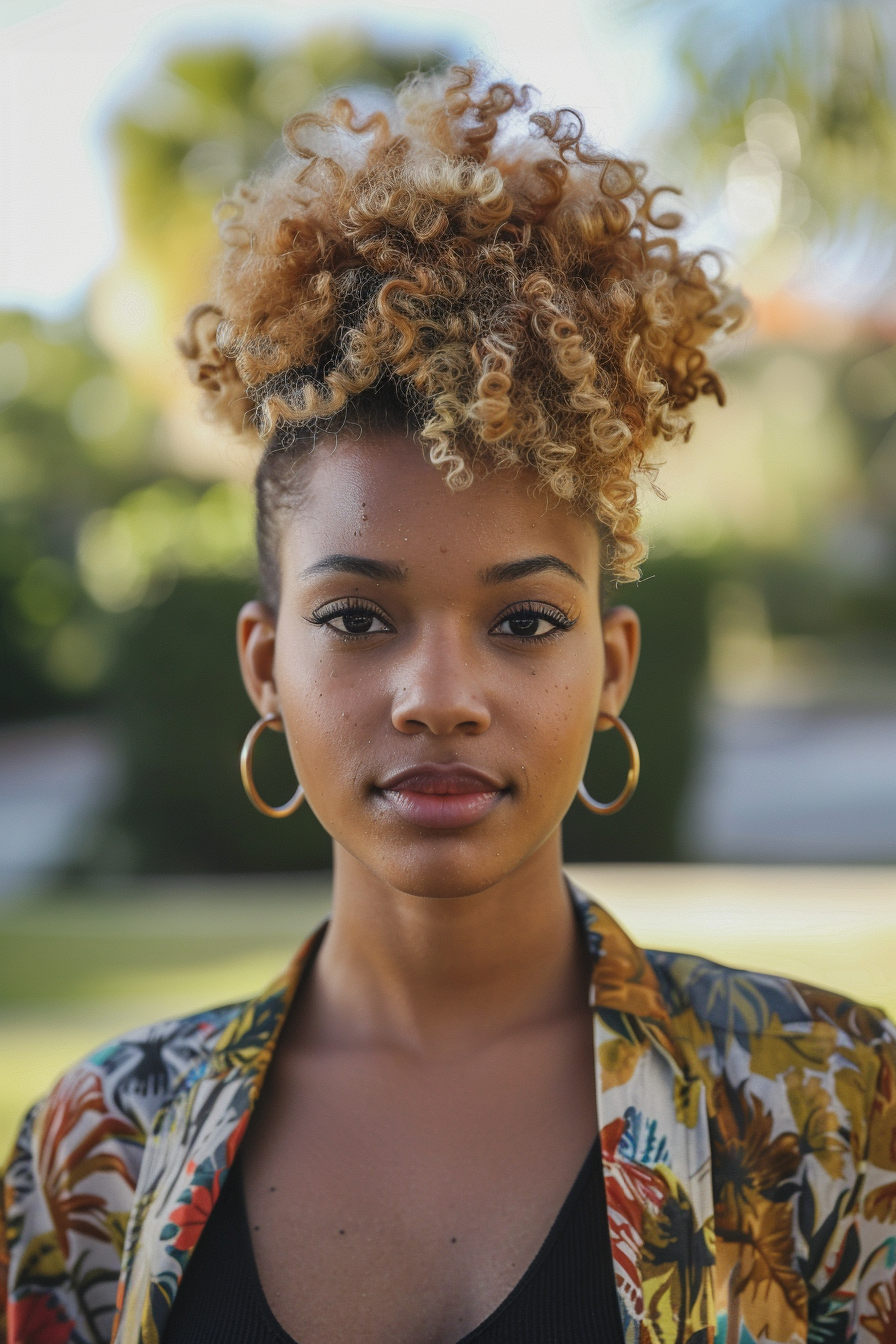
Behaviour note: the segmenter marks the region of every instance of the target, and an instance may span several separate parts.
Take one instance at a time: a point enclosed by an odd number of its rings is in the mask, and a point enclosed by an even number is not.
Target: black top
[[[596,1140],[539,1252],[517,1285],[490,1316],[465,1336],[458,1344],[623,1344],[623,1332],[615,1289],[599,1141]],[[296,1344],[275,1318],[265,1298],[254,1259],[243,1194],[239,1160],[224,1187],[188,1265],[163,1336],[163,1344]]]

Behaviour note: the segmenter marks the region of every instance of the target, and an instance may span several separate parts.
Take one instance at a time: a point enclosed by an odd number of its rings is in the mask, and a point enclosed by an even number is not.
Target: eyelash
[[[515,616],[535,617],[547,621],[554,627],[541,635],[524,635],[504,636],[512,639],[515,644],[539,644],[556,638],[563,633],[573,628],[577,621],[558,608],[545,604],[534,602],[521,602],[510,607],[500,614],[489,633],[493,633],[497,627]]]
[[[332,602],[317,610],[307,618],[309,623],[321,627],[329,627],[334,634],[346,642],[352,642],[365,638],[371,633],[384,633],[382,632],[354,632],[335,630],[329,623],[342,616],[352,613],[371,616],[381,621],[392,631],[393,627],[384,613],[369,601],[345,599]]]
[[[329,627],[333,633],[346,642],[353,642],[366,638],[371,634],[394,632],[394,628],[381,610],[368,601],[344,599],[325,605],[307,618],[309,623],[321,627]],[[489,632],[493,635],[500,625],[516,616],[532,617],[549,622],[553,628],[539,635],[509,635],[503,637],[512,639],[515,644],[538,644],[552,639],[573,628],[577,620],[551,605],[529,602],[522,602],[505,609],[495,621]],[[330,622],[352,613],[372,616],[388,627],[388,631],[349,632],[334,629]]]

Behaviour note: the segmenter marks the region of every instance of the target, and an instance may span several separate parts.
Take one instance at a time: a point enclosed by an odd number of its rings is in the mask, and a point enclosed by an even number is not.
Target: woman
[[[527,114],[528,94],[465,68],[405,85],[393,116],[359,117],[344,99],[287,127],[288,160],[238,193],[225,219],[217,301],[192,313],[183,351],[214,409],[240,426],[251,419],[266,446],[256,477],[262,598],[239,613],[242,676],[260,718],[243,751],[244,782],[255,803],[276,816],[307,800],[335,840],[333,916],[260,998],[125,1035],[68,1073],[25,1122],[6,1175],[11,1341],[227,1344],[498,1344],[698,1340],[896,1340],[896,1036],[882,1016],[822,990],[640,948],[561,873],[560,823],[580,784],[594,729],[618,727],[629,743],[631,770],[617,807],[637,782],[637,751],[619,717],[635,672],[640,632],[632,610],[602,602],[601,577],[633,578],[639,559],[637,482],[650,477],[649,448],[688,431],[685,408],[702,393],[722,394],[702,347],[738,315],[724,288],[674,242],[678,217],[660,213],[638,167],[598,153],[571,112]],[[259,798],[251,773],[253,743],[266,726],[283,730],[301,787],[279,810]]]

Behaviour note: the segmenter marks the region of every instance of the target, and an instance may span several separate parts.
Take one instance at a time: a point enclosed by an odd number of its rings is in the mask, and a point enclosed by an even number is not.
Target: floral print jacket
[[[896,1344],[896,1031],[880,1012],[807,985],[723,967],[696,957],[640,950],[600,906],[574,890],[593,960],[591,991],[600,1129],[618,1300],[628,1344],[709,1344],[717,1331],[727,1343],[811,1341],[815,1344]],[[239,1147],[297,983],[322,935],[318,930],[281,978],[254,1000],[125,1034],[72,1069],[27,1116],[4,1175],[8,1312],[0,1337],[12,1344],[160,1344],[174,1295]]]

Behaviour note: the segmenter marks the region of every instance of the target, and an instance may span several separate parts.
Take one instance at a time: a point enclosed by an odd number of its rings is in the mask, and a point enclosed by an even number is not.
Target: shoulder
[[[753,1340],[813,1337],[885,1340],[893,1318],[893,1249],[896,1244],[896,1030],[883,1012],[838,993],[790,979],[723,966],[700,957],[649,951],[683,1067],[705,1083],[711,1150],[718,1270],[724,1282],[740,1282],[739,1312]],[[762,1252],[744,1259],[745,1245]]]
[[[242,1002],[182,1018],[168,1019],[121,1034],[71,1067],[25,1117],[2,1177],[8,1270],[9,1312],[14,1321],[17,1313],[64,1313],[59,1319],[78,1320],[80,1309],[70,1267],[88,1263],[97,1287],[117,1280],[123,1241],[147,1138],[157,1118],[202,1069],[220,1039],[246,1009]],[[95,1321],[90,1330],[102,1337],[109,1322]]]
[[[800,1169],[811,1184],[826,1178],[827,1193],[852,1189],[848,1202],[855,1201],[855,1180],[861,1176],[871,1212],[875,1187],[886,1186],[886,1222],[896,1223],[896,1029],[883,1011],[827,989],[786,978],[721,965],[702,958],[675,953],[648,952],[670,1016],[670,1030],[687,1071],[705,1081],[713,1139],[723,1148],[735,1141],[752,1144],[756,1152],[789,1147],[792,1179]],[[797,1189],[785,1180],[775,1198]]]
[[[127,1125],[136,1142],[142,1142],[159,1112],[204,1063],[224,1032],[244,1012],[246,1005],[242,1002],[219,1007],[186,1017],[166,1019],[121,1034],[98,1048],[66,1072],[35,1110],[43,1126],[59,1124],[61,1112],[83,1109],[97,1117],[114,1116]]]
[[[196,1069],[202,1066],[222,1036],[245,1011],[247,1003],[238,1002],[181,1018],[166,1019],[120,1035],[87,1056],[67,1077],[86,1072],[96,1077],[109,1104],[127,1116],[140,1133],[146,1134],[155,1116],[179,1088],[188,1084]]]
[[[141,1148],[158,1114],[201,1068],[223,1034],[245,1010],[245,1003],[235,1003],[186,1017],[166,1019],[128,1031],[110,1040],[70,1067],[42,1099],[37,1101],[24,1120],[5,1175],[7,1185],[21,1159],[38,1141],[51,1147],[55,1159],[73,1145],[81,1153],[86,1138],[106,1146],[114,1139],[131,1148]]]
[[[855,1001],[844,995],[790,978],[723,965],[695,955],[651,950],[646,952],[671,1019],[686,1030],[690,1018],[694,1028],[745,1040],[763,1035],[800,1036],[810,1033],[844,1045],[896,1045],[896,1029],[881,1009]]]

